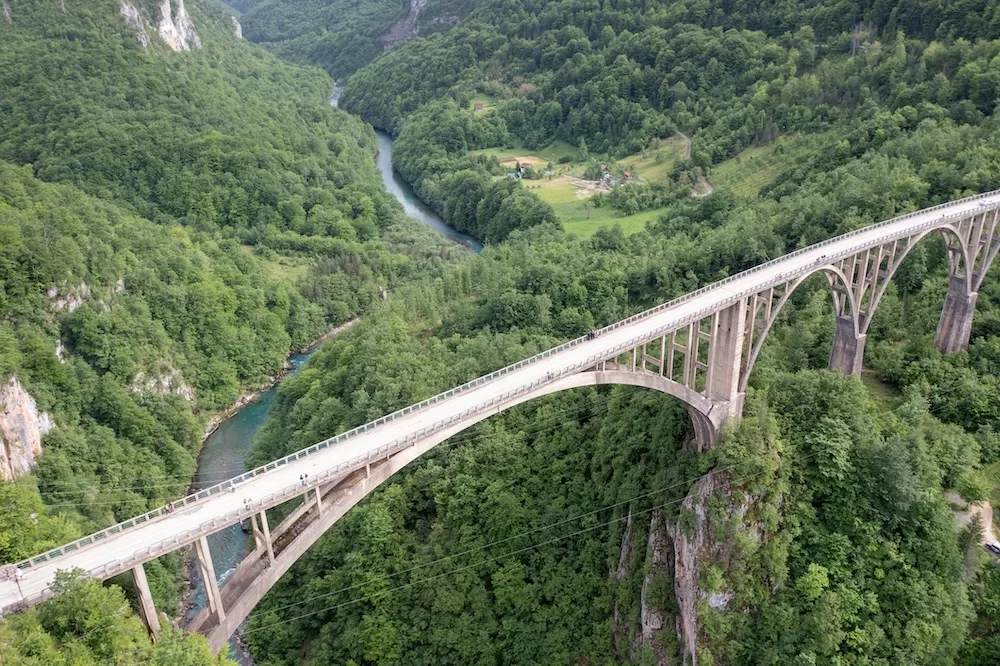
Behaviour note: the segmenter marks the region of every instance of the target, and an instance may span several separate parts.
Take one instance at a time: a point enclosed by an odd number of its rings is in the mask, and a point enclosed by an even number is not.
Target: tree
[[[981,473],[973,472],[968,472],[960,477],[956,486],[956,490],[961,498],[965,501],[967,505],[976,504],[986,499],[991,488],[991,484],[985,479]]]

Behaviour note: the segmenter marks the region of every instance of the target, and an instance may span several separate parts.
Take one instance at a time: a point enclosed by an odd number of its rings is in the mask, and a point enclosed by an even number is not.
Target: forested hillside
[[[786,12],[753,3],[711,8],[682,2],[604,3],[598,9],[579,2],[527,3],[483,0],[460,26],[444,34],[401,44],[347,81],[340,105],[401,137],[394,159],[398,169],[446,219],[453,215],[450,200],[466,196],[465,183],[507,173],[468,153],[486,148],[520,149],[522,156],[537,153],[553,142],[580,148],[567,160],[581,165],[572,174],[593,180],[605,160],[642,160],[678,131],[692,138],[691,155],[664,166],[667,174],[634,181],[592,200],[594,206],[608,205],[629,213],[664,207],[669,199],[686,196],[697,175],[754,147],[767,145],[780,136],[816,135],[828,169],[860,156],[864,151],[929,122],[992,129],[999,80],[994,69],[997,44],[980,38],[984,27],[977,21],[955,21],[979,11],[986,21],[994,10],[982,3],[961,14],[927,2],[844,10],[843,4],[791,3]],[[982,168],[952,173],[950,187],[935,198],[984,188]],[[456,106],[442,107],[441,99],[453,100]],[[768,32],[751,30],[765,24]]]
[[[379,34],[407,12],[404,3],[242,0],[244,28],[272,53],[240,41],[219,4],[188,2],[201,46],[177,52],[110,1],[6,0],[11,20],[0,18],[0,376],[17,378],[54,422],[33,473],[0,485],[0,556],[8,562],[177,496],[189,481],[207,415],[280,370],[284,356],[327,328],[363,313],[363,322],[325,346],[299,375],[287,379],[250,462],[269,460],[798,247],[950,198],[1000,188],[1000,137],[996,110],[1000,17],[986,0],[866,2],[483,0],[427,4],[428,17],[462,15],[379,56]],[[949,275],[944,244],[936,237],[924,240],[901,267],[870,328],[862,379],[826,371],[835,326],[827,286],[820,278],[801,286],[783,311],[752,374],[744,418],[712,451],[696,453],[687,412],[671,397],[635,388],[580,389],[540,399],[483,422],[414,463],[336,524],[267,595],[250,619],[246,636],[260,665],[552,664],[970,666],[993,663],[1000,648],[1000,573],[981,546],[985,525],[955,520],[968,501],[1000,498],[1000,269],[995,267],[980,290],[970,349],[944,358],[932,342]],[[0,659],[14,663],[213,663],[200,640],[168,631],[156,648],[146,643],[119,590],[67,578],[59,600],[0,623]],[[322,71],[284,64],[273,53],[347,75],[342,105],[396,135],[395,166],[444,220],[489,242],[482,256],[463,256],[405,222],[371,163],[377,142],[370,126],[325,104],[333,83]],[[645,228],[593,225],[587,238],[568,234],[536,185],[561,159],[588,180],[611,175],[622,182],[589,202],[648,213]],[[147,567],[159,609],[177,607],[177,557]],[[691,146],[628,184],[629,160],[659,160],[668,141]],[[707,175],[717,189],[692,197],[692,182]],[[518,154],[552,156],[523,170]],[[393,296],[375,308],[384,285]]]
[[[0,24],[0,387],[21,401],[3,408],[38,421],[42,455],[18,440],[1,442],[5,464],[12,448],[32,473],[0,483],[0,562],[13,562],[185,495],[209,417],[282,372],[289,353],[380,303],[380,290],[436,274],[457,251],[402,217],[400,205],[384,191],[372,159],[377,144],[370,126],[326,104],[334,84],[322,71],[289,65],[236,37],[229,17],[207,3],[187,2],[190,24],[164,38],[156,27],[159,3],[67,2],[21,0],[4,3]],[[134,621],[101,628],[126,613],[120,591],[66,582],[75,601],[0,625],[3,663],[213,663],[203,645],[171,633],[153,652]],[[182,589],[179,553],[146,566],[158,609],[174,614]],[[184,14],[173,0],[177,24]]]
[[[956,488],[968,500],[994,497],[1000,448],[999,287],[995,267],[980,292],[969,351],[943,358],[932,345],[947,279],[945,245],[935,238],[920,245],[900,270],[869,331],[864,382],[825,371],[834,330],[827,286],[818,280],[796,292],[756,365],[743,424],[707,455],[689,452],[690,422],[674,400],[632,388],[577,390],[524,405],[457,436],[399,475],[331,530],[276,587],[253,614],[247,636],[260,663],[451,664],[985,664],[996,658],[997,568],[981,547],[982,524],[961,528],[943,491]],[[341,105],[396,133],[395,166],[447,220],[493,242],[478,260],[432,285],[409,287],[404,298],[321,351],[312,367],[282,387],[274,416],[256,446],[260,461],[288,452],[539,350],[812,242],[938,202],[1000,187],[1000,145],[995,107],[999,27],[986,3],[724,3],[485,0],[452,31],[399,45],[348,80]],[[528,211],[532,180],[510,181],[484,148],[539,151],[554,141],[571,146],[578,162],[597,163],[654,150],[678,130],[692,137],[693,156],[663,170],[664,178],[612,196],[656,199],[662,212],[638,234],[607,227],[582,241],[526,214],[524,228],[478,225],[498,189]],[[724,175],[762,171],[749,196],[719,186],[711,196],[693,199],[685,182],[694,166]]]
[[[454,25],[467,10],[469,3],[465,0],[369,0],[362,2],[351,0],[254,0],[241,2],[230,0],[229,4],[243,13],[240,19],[248,39],[293,62],[320,66],[337,80],[343,79],[372,61],[395,41],[407,38],[411,32],[433,33]]]

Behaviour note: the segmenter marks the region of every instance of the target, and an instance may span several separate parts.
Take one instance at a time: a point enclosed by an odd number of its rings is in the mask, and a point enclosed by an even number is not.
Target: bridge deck
[[[466,410],[483,406],[513,390],[547,380],[550,375],[579,370],[581,363],[614,356],[617,348],[638,338],[654,339],[657,331],[670,329],[734,302],[747,293],[759,291],[794,276],[805,274],[841,255],[847,255],[880,243],[893,234],[905,236],[940,221],[943,216],[967,216],[988,207],[1000,206],[1000,194],[992,193],[984,197],[957,202],[886,223],[806,249],[742,274],[725,283],[711,286],[702,293],[641,319],[605,332],[598,337],[507,373],[484,384],[390,421],[358,436],[243,482],[232,492],[221,493],[201,503],[186,507],[48,562],[36,564],[24,570],[19,589],[15,581],[0,581],[0,610],[40,594],[51,584],[57,570],[75,568],[92,571],[114,562],[139,557],[153,544],[194,530],[213,520],[231,520],[230,515],[243,507],[245,499],[257,500],[300,485],[299,476],[308,473],[311,479],[341,464]]]

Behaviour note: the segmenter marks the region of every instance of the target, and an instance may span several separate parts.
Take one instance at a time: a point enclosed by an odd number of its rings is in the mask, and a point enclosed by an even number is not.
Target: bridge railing
[[[88,574],[94,578],[106,578],[128,570],[139,564],[173,551],[203,536],[210,534],[276,505],[307,493],[329,481],[341,478],[369,464],[384,460],[433,434],[484,412],[492,413],[494,409],[536,389],[566,376],[570,376],[633,348],[648,337],[644,334],[630,339],[601,354],[593,354],[585,360],[553,373],[551,377],[542,378],[508,391],[485,402],[439,420],[434,423],[317,474],[308,484],[295,483],[260,499],[249,502],[244,508],[237,509],[224,516],[208,520],[196,527],[154,543],[123,560],[116,560],[91,570]],[[698,311],[684,319],[697,320],[704,316],[704,311]],[[33,603],[47,596],[45,591],[28,600]],[[673,328],[666,325],[660,329]]]
[[[587,336],[582,336],[454,388],[291,454],[205,489],[190,494],[172,503],[174,510],[205,501],[245,481],[321,451],[453,396],[476,388],[514,371],[565,351],[587,341]],[[786,260],[870,231],[874,229],[887,227],[917,216],[998,195],[1000,189],[899,216],[883,222],[850,232],[792,252],[716,282],[600,329],[601,333],[612,331],[673,308],[720,287],[776,265]],[[170,513],[164,506],[59,547],[16,563],[17,568],[26,569],[60,558],[101,542],[124,531],[140,526]],[[941,218],[930,220],[916,228],[911,227],[878,239],[876,245],[896,236],[911,236],[914,230],[939,226]],[[675,330],[718,309],[717,303],[683,319],[685,323],[678,325],[676,321],[670,328]],[[756,287],[725,299],[726,303],[757,293]],[[954,220],[967,217],[970,213],[959,213],[947,217]],[[644,339],[656,338],[662,331],[643,334]],[[779,273],[773,280],[781,280],[787,274]],[[604,358],[613,358],[609,351]]]

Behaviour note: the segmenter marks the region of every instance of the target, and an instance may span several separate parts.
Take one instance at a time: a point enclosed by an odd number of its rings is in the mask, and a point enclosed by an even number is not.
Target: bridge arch
[[[259,547],[220,591],[211,577],[210,609],[194,627],[212,636],[213,647],[222,647],[237,618],[244,618],[262,594],[326,528],[384,479],[443,440],[493,414],[536,397],[579,386],[616,383],[643,386],[675,396],[688,406],[700,445],[710,446],[728,418],[741,416],[745,386],[769,331],[790,296],[810,276],[822,271],[833,294],[838,325],[830,366],[852,373],[859,371],[869,324],[891,279],[914,246],[934,230],[944,235],[951,276],[935,342],[943,354],[967,348],[977,294],[985,274],[1000,252],[1000,194],[999,190],[911,213],[807,247],[730,277],[519,362],[206,489],[16,564],[23,577],[0,579],[0,610],[41,601],[52,593],[52,582],[59,569],[85,568],[90,578],[103,579],[131,570],[144,605],[153,606],[142,564],[193,543],[199,547],[199,565],[212,569],[206,537],[228,525],[252,517]],[[306,500],[269,536],[265,510],[295,497]],[[259,499],[240,506],[236,488]]]
[[[867,333],[879,305],[889,285],[905,260],[919,243],[929,236],[940,234],[945,243],[952,283],[948,300],[959,301],[960,317],[971,323],[971,314],[977,289],[1000,248],[1000,242],[995,247],[977,252],[969,244],[969,229],[963,229],[953,223],[945,223],[938,227],[923,230],[911,236],[894,240],[811,270],[785,283],[778,291],[768,294],[766,306],[755,311],[752,303],[748,324],[748,340],[739,388],[740,392],[746,390],[752,370],[773,325],[792,293],[818,272],[825,275],[832,296],[837,327],[829,367],[847,374],[857,374],[861,370]],[[938,334],[939,340],[952,326],[948,314],[950,304],[946,301]],[[970,293],[972,302],[964,310],[961,306],[968,302]],[[945,347],[939,343],[943,352],[956,351]]]
[[[846,274],[841,268],[832,264],[819,265],[802,275],[788,281],[779,292],[767,294],[767,303],[751,303],[748,314],[747,347],[744,351],[745,359],[740,377],[739,390],[745,392],[755,364],[771,330],[782,310],[795,291],[812,277],[818,274],[824,275],[831,293],[835,317],[839,320],[843,318],[852,329],[855,336],[860,334],[861,326],[858,303]]]
[[[366,469],[357,471],[318,489],[322,502],[313,501],[308,494],[304,503],[273,530],[273,562],[264,544],[259,544],[238,566],[221,589],[225,612],[222,620],[207,606],[188,622],[187,629],[205,634],[214,653],[221,650],[263,597],[311,546],[350,510],[382,484],[412,462],[452,437],[493,416],[535,399],[572,389],[592,386],[625,385],[646,388],[670,395],[685,403],[696,430],[715,440],[727,417],[702,395],[655,373],[644,370],[633,370],[608,362],[605,369],[593,368],[561,378],[519,397],[497,410],[475,414],[451,427],[433,433],[420,442]]]
[[[867,302],[866,314],[861,323],[859,334],[866,335],[876,310],[889,285],[905,260],[918,245],[929,236],[940,234],[944,240],[948,256],[950,274],[960,276],[969,291],[975,291],[971,271],[967,268],[971,261],[969,248],[960,231],[953,224],[946,224],[938,228],[921,232],[907,239],[907,243],[887,267],[884,279],[880,279]]]

